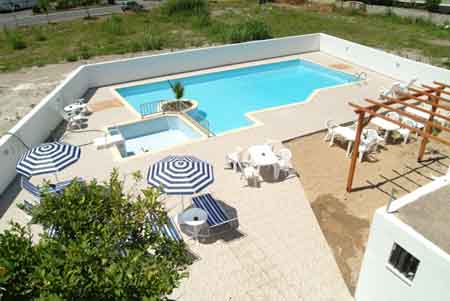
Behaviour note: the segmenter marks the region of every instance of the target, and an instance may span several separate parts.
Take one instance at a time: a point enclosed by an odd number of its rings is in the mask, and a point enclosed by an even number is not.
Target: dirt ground
[[[345,189],[350,160],[346,155],[346,144],[342,143],[329,147],[328,142],[324,142],[325,132],[309,136],[301,137],[285,144],[293,152],[293,163],[300,176],[302,184],[328,243],[332,249],[336,260],[345,281],[352,294],[355,290],[367,240],[372,217],[376,209],[387,204],[390,194],[394,188],[396,198],[406,194],[431,181],[433,176],[442,176],[447,170],[450,160],[447,156],[449,151],[444,144],[428,143],[425,161],[418,163],[417,158],[420,142],[413,139],[406,145],[393,141],[379,148],[378,152],[370,156],[357,166],[354,183],[355,192],[347,193]]]
[[[7,131],[11,128],[38,103],[45,97],[74,70],[78,67],[84,64],[107,61],[117,59],[134,57],[164,52],[169,52],[169,49],[164,51],[142,52],[120,55],[116,55],[96,57],[92,59],[75,62],[49,65],[41,67],[35,67],[23,69],[19,71],[7,73],[0,73],[0,134]]]

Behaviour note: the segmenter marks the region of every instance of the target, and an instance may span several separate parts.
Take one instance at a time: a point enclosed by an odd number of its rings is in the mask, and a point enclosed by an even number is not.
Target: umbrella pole
[[[56,183],[60,182],[59,181],[58,176],[56,171],[55,173],[54,176],[55,174]]]
[[[184,205],[184,196],[182,193],[181,198],[182,206],[182,210],[183,212],[185,208]]]

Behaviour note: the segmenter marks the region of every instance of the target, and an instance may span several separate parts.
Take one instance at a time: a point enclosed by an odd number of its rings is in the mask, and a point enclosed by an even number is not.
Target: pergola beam
[[[364,99],[371,104],[380,106],[381,107],[391,111],[394,112],[398,113],[400,116],[404,116],[417,122],[424,124],[425,127],[429,126],[433,128],[433,127],[438,128],[444,131],[450,132],[450,128],[443,126],[439,124],[435,123],[411,113],[398,109],[392,107],[383,103],[368,99]],[[401,128],[402,127],[406,127],[406,125],[402,123],[400,123]]]
[[[416,105],[410,104],[403,101],[399,101],[394,98],[387,96],[383,97],[390,100],[395,103],[392,104],[399,104],[404,106],[409,107],[418,111],[429,114],[442,119],[449,122],[450,124],[450,117],[443,115],[439,113],[428,110],[423,108]]]
[[[350,102],[349,105],[355,108],[355,112],[358,113],[361,111],[373,116],[374,117],[378,117],[385,120],[395,124],[401,127],[407,128],[411,131],[416,133],[421,136],[425,136],[430,139],[433,140],[437,141],[446,145],[450,146],[450,141],[448,141],[439,137],[429,134],[419,129],[404,124],[400,121],[395,120],[387,117],[383,114],[371,111],[371,110],[356,104]]]
[[[444,98],[440,96],[426,91],[420,90],[410,87],[409,90],[418,93],[423,93],[422,96],[426,96],[437,99],[444,101],[448,103],[450,103],[450,99]],[[440,92],[438,91],[433,91],[436,92]]]
[[[434,88],[425,84],[422,84],[422,88],[423,87],[427,89],[438,89],[440,93],[441,92],[442,94],[449,95],[450,97],[450,92],[445,90],[444,91],[445,87],[442,87]]]

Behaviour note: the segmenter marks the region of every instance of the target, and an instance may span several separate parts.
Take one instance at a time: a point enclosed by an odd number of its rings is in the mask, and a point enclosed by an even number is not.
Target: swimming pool
[[[122,157],[129,157],[140,153],[157,151],[203,137],[202,135],[178,116],[163,116],[133,123],[112,127],[108,129],[109,135],[121,135],[125,142],[117,146]]]
[[[312,92],[317,89],[353,82],[358,80],[355,76],[334,70],[306,61],[296,59],[292,60],[200,75],[182,78],[170,81],[173,83],[179,81],[185,86],[185,98],[197,100],[199,104],[197,109],[188,114],[197,120],[207,119],[212,133],[219,134],[234,129],[251,125],[252,121],[244,115],[249,112],[305,101]],[[116,89],[118,93],[138,112],[142,103],[174,98],[169,81],[162,81],[146,84]]]

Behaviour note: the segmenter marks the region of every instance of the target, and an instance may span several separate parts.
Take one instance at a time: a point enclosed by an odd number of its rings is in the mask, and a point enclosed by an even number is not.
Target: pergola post
[[[361,137],[362,131],[365,125],[364,124],[365,111],[358,111],[358,116],[357,127],[354,145],[353,146],[353,150],[352,154],[350,167],[347,180],[347,189],[346,187],[347,192],[351,192],[352,190],[352,186],[357,163],[358,159],[359,148],[361,140]]]
[[[423,135],[419,151],[418,157],[417,161],[419,162],[423,160],[423,158],[428,141],[428,137]],[[429,96],[428,99],[433,103],[432,106],[431,112],[436,113],[437,109],[437,105],[439,105],[439,100],[440,92],[436,92],[437,97],[433,97]],[[434,117],[434,115],[433,114],[429,114],[428,122],[425,127],[425,132],[429,134],[433,133],[432,132],[433,127],[431,125],[433,121]]]

